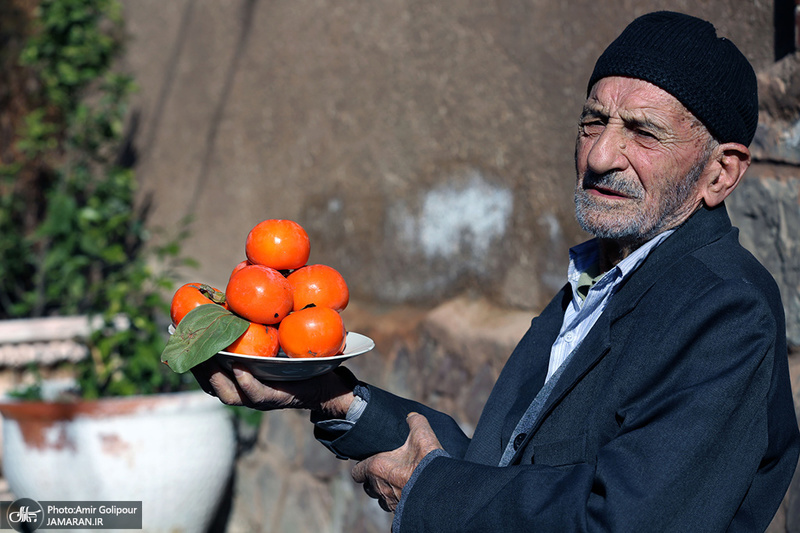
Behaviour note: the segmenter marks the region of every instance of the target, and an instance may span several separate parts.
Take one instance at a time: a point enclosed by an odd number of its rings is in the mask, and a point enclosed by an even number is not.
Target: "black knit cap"
[[[680,13],[661,11],[644,15],[631,22],[616,40],[611,43],[598,60],[588,85],[587,94],[599,79],[610,76],[624,76],[642,79],[654,84],[674,96],[697,118],[704,124],[715,138],[721,142],[736,142],[748,146],[753,138],[758,120],[758,100],[756,76],[750,63],[732,42],[724,37],[718,38],[714,27],[710,22]]]

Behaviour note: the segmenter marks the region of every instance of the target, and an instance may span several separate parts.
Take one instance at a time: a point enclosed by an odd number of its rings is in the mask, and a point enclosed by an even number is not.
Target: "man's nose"
[[[601,134],[597,137],[588,154],[587,162],[589,170],[601,175],[609,172],[626,170],[629,163],[626,155],[627,145],[627,140],[623,131],[614,125],[607,125]]]

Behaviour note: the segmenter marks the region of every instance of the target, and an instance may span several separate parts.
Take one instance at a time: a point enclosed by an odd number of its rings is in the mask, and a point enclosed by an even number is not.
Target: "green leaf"
[[[248,321],[239,317],[217,304],[204,304],[187,313],[174,332],[162,353],[161,360],[169,366],[175,373],[182,373],[207,360],[228,346],[245,332],[249,325]]]

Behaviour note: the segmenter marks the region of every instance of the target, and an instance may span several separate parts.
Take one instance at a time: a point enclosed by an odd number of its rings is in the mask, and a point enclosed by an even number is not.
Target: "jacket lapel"
[[[634,308],[650,287],[675,264],[680,262],[699,248],[719,239],[732,229],[731,223],[724,205],[713,209],[701,208],[653,251],[639,269],[626,280],[612,299],[609,311],[612,323]]]
[[[568,283],[542,312],[535,318],[531,328],[536,330],[540,341],[528,346],[521,353],[522,363],[527,369],[515,363],[507,369],[515,374],[508,379],[516,385],[502,387],[509,393],[505,406],[506,412],[501,430],[501,447],[492,447],[493,452],[501,454],[516,426],[543,385],[548,369],[551,347],[560,330],[565,309],[571,299],[571,288]],[[491,404],[497,406],[505,404],[502,400]],[[498,460],[501,456],[491,457],[491,461]]]
[[[610,322],[608,313],[603,313],[592,328],[580,346],[572,353],[567,361],[563,373],[555,384],[552,391],[546,400],[541,412],[530,431],[527,440],[533,436],[554,407],[567,395],[583,376],[587,373],[604,357],[608,354],[611,348],[610,335]]]

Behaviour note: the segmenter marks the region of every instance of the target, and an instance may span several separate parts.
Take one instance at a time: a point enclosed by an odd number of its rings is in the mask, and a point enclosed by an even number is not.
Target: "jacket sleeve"
[[[315,427],[315,437],[324,445],[339,457],[360,460],[381,452],[393,450],[402,446],[408,437],[409,430],[406,418],[409,413],[416,412],[426,417],[440,442],[447,452],[453,457],[463,457],[470,440],[451,417],[417,402],[399,397],[377,387],[361,384],[367,391],[368,400],[366,408],[355,425],[345,432],[327,435],[319,427]]]

